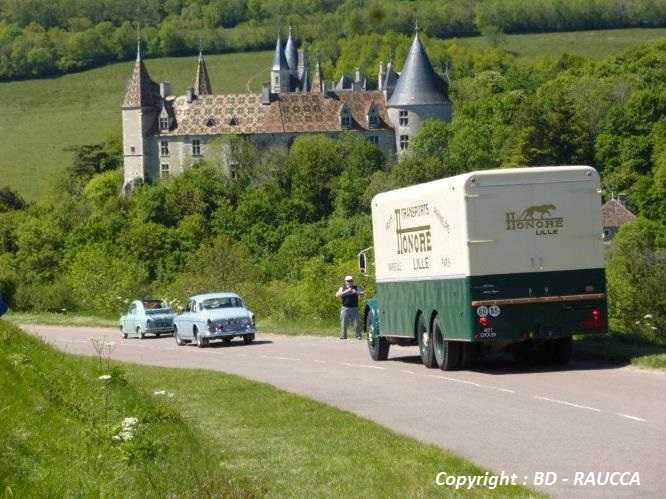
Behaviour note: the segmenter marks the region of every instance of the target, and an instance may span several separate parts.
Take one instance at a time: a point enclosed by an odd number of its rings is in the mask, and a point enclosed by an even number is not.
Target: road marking
[[[498,388],[498,391],[501,391],[507,393],[515,394],[516,392],[513,390],[502,388]]]
[[[616,415],[633,420],[641,422],[649,422],[646,419],[638,417],[620,413],[616,413]]]
[[[597,408],[582,405],[573,403],[545,397],[539,396],[534,396],[534,398],[541,400],[547,401],[564,405],[577,408],[589,410],[597,412],[601,412],[601,410]]]
[[[260,357],[266,359],[281,360],[296,361],[300,361],[303,359],[298,358],[294,358],[275,356],[270,356],[263,355]]]
[[[400,372],[408,374],[412,374],[413,376],[414,372],[412,371],[406,370],[402,370],[401,368]]]
[[[342,363],[340,364],[351,367],[367,368],[372,369],[385,370],[385,368],[380,366],[364,365],[360,364]]]
[[[328,363],[326,361],[318,360],[314,360],[311,362],[315,363],[324,364]]]
[[[451,381],[474,386],[481,388],[493,388],[491,387],[485,386],[477,383],[465,380],[463,380],[456,378],[449,377],[438,375],[429,375],[430,377],[442,379],[449,381]]]

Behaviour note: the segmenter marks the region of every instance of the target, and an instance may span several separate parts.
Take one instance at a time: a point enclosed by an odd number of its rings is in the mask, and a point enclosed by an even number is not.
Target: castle
[[[124,170],[124,191],[129,192],[135,182],[176,175],[200,160],[217,156],[234,176],[234,161],[229,154],[229,147],[214,147],[234,135],[251,136],[257,145],[289,144],[299,135],[318,133],[334,137],[345,131],[358,133],[387,153],[400,153],[408,148],[410,137],[417,133],[423,121],[429,118],[451,122],[452,106],[448,96],[448,75],[436,73],[416,33],[401,72],[396,74],[391,65],[380,63],[377,90],[367,90],[364,74],[358,68],[354,78],[344,75],[335,83],[327,87],[317,60],[311,77],[307,51],[298,50],[290,29],[288,39],[284,47],[279,33],[271,68],[270,83],[263,83],[261,93],[217,95],[213,93],[205,61],[200,51],[193,87],[188,89],[185,95],[172,96],[168,82],[157,83],[152,81],[141,57],[140,43],[137,47],[137,58],[128,83],[122,106]]]

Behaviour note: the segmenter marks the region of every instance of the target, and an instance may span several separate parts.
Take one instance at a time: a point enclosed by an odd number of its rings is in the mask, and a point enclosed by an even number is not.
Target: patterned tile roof
[[[267,105],[262,104],[260,94],[203,95],[188,103],[185,96],[178,96],[171,102],[175,124],[168,132],[161,132],[162,135],[179,136],[231,134],[259,134],[313,132],[337,132],[343,130],[340,123],[340,111],[345,104],[349,107],[353,118],[352,129],[370,129],[367,122],[367,113],[373,101],[378,111],[380,119],[378,129],[383,130],[390,129],[383,93],[379,90],[365,92],[347,92],[333,93],[326,97],[320,93],[289,93],[279,94]]]
[[[211,95],[212,91],[207,69],[202,53],[200,52],[198,60],[194,85],[194,90],[197,95]]]
[[[157,107],[159,102],[159,85],[151,80],[147,70],[139,55],[138,55],[131,75],[126,90],[122,106],[123,109],[134,108],[153,107]]]
[[[618,227],[625,223],[632,221],[637,217],[617,200],[611,199],[602,206],[602,218],[604,227]]]

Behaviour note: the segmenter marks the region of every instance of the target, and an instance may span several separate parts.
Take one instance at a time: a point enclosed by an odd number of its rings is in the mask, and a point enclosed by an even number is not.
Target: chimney
[[[170,82],[166,81],[162,82],[160,82],[160,96],[164,99],[170,95],[171,91]]]
[[[270,98],[270,83],[262,83],[261,100],[262,105],[269,105],[271,101]]]
[[[618,200],[622,206],[626,208],[627,202],[627,197],[626,193],[619,193],[618,198]]]
[[[194,90],[194,88],[191,88],[191,87],[187,89],[186,95],[187,101],[188,103],[192,103],[195,97]]]

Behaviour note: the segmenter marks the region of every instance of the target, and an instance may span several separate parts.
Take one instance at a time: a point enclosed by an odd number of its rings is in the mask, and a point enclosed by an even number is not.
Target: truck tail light
[[[479,317],[479,324],[484,328],[489,326],[490,322],[489,316]]]
[[[580,323],[580,327],[583,329],[597,329],[602,331],[600,332],[606,332],[607,326],[606,321],[602,317],[601,311],[597,308],[593,308],[591,312],[591,319],[583,320]]]

